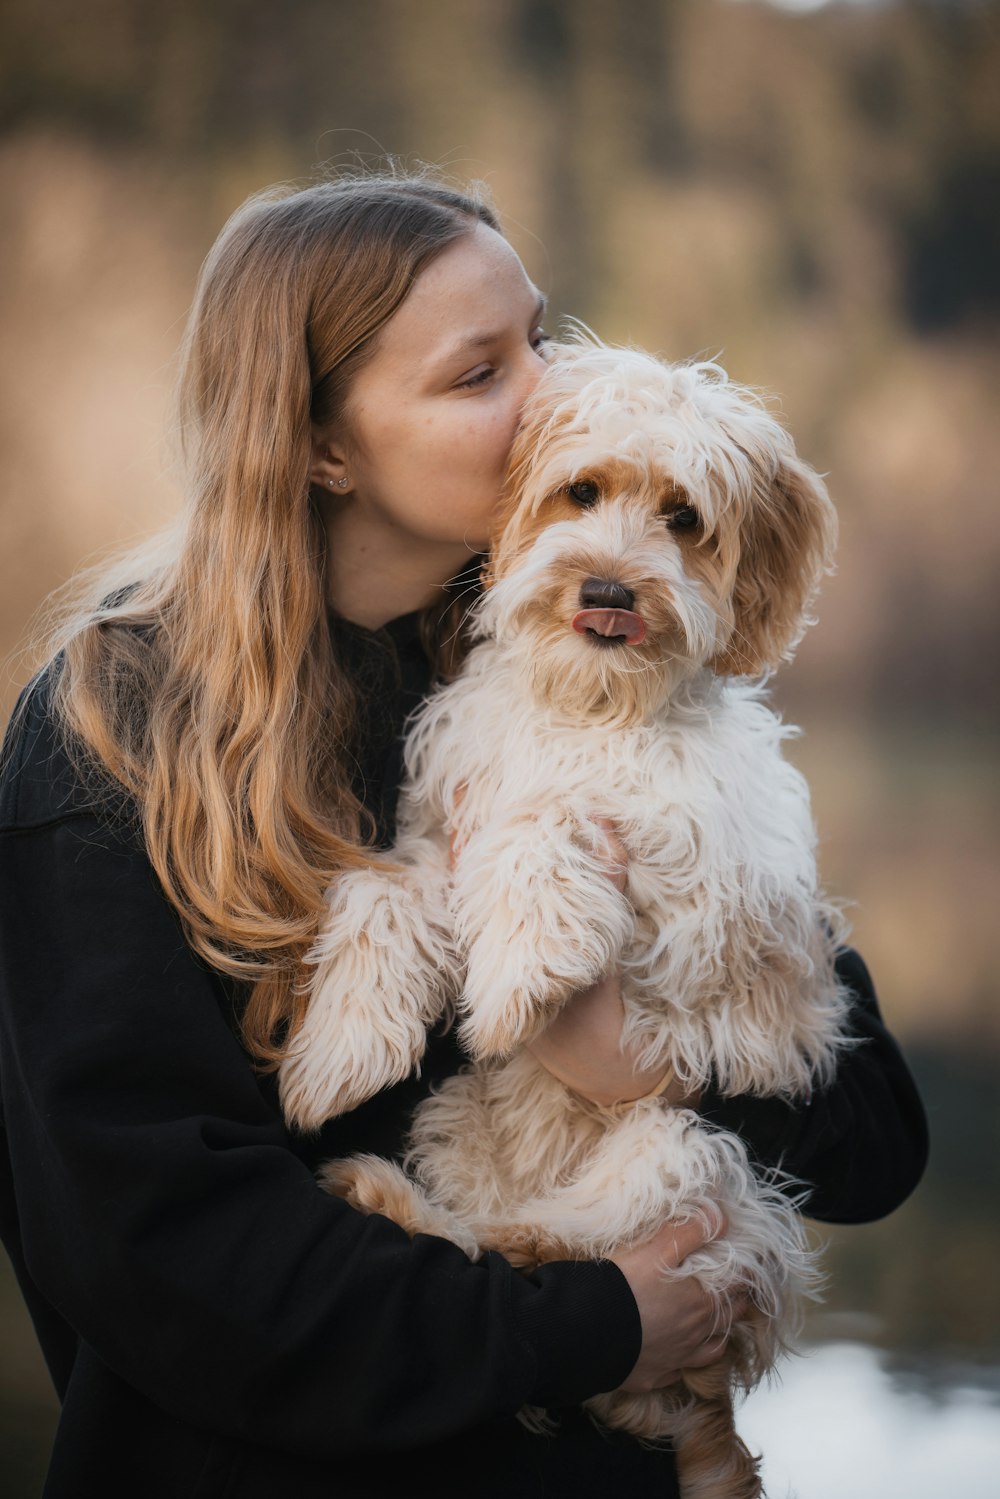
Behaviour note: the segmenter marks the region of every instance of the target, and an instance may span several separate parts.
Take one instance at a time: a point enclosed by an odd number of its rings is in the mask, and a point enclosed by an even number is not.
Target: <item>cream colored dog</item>
[[[823,485],[761,403],[712,364],[664,364],[640,352],[585,343],[559,349],[524,413],[472,651],[459,678],[434,692],[411,728],[396,848],[332,887],[309,1010],[280,1073],[284,1106],[291,1122],[308,1129],[406,1075],[421,1058],[427,1027],[454,1004],[473,1065],[418,1108],[406,1169],[368,1155],[329,1164],[325,1183],[363,1209],[454,1240],[472,1256],[495,1247],[519,1264],[601,1255],[650,1236],[663,1221],[724,1212],[729,1229],[674,1272],[697,1275],[724,1307],[734,1286],[748,1286],[753,1310],[732,1329],[725,1359],[649,1396],[612,1392],[588,1403],[599,1420],[646,1438],[673,1438],[685,1499],[747,1499],[761,1492],[756,1467],[732,1426],[732,1387],[752,1385],[774,1362],[817,1275],[798,1214],[787,1194],[752,1172],[741,1140],[655,1098],[604,1110],[564,1088],[523,1049],[571,995],[614,969],[622,973],[626,1043],[692,1087],[714,1079],[724,1092],[803,1099],[833,1074],[846,1004],[832,968],[840,921],[818,893],[807,785],[780,753],[787,730],[765,703],[759,678],[792,651],[832,548],[836,521]],[[594,817],[612,821],[629,852],[627,892],[609,880]],[[450,873],[451,840],[462,850]]]

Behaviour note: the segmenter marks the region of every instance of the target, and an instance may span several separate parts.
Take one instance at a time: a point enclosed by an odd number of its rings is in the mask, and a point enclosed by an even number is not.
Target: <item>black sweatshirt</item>
[[[526,1277],[493,1253],[474,1266],[456,1246],[431,1236],[409,1237],[383,1216],[364,1217],[314,1184],[319,1162],[360,1149],[397,1154],[415,1103],[463,1061],[451,1034],[434,1034],[420,1078],[410,1078],[307,1138],[287,1132],[272,1077],[255,1073],[237,1037],[238,990],[194,957],[155,878],[126,803],[99,803],[72,770],[48,710],[49,674],[42,674],[7,736],[0,787],[0,1227],[63,1407],[45,1499],[295,1498],[389,1494],[424,1484],[442,1495],[606,1496],[652,1485],[665,1497],[675,1488],[671,1455],[595,1429],[579,1403],[622,1382],[640,1351],[638,1311],[623,1275],[610,1263],[552,1264]],[[802,1110],[769,1100],[708,1098],[705,1112],[721,1125],[740,1129],[762,1166],[777,1164],[814,1186],[810,1212],[829,1221],[866,1221],[892,1211],[918,1182],[926,1156],[925,1116],[903,1059],[882,1024],[867,972],[856,954],[844,953],[840,969],[856,993],[855,1028],[866,1042],[846,1054],[835,1084]],[[333,620],[335,644],[359,683],[363,708],[355,779],[387,842],[392,836],[404,719],[431,684],[414,614],[373,633]],[[533,1435],[512,1418],[525,1402],[557,1410],[556,1435]]]

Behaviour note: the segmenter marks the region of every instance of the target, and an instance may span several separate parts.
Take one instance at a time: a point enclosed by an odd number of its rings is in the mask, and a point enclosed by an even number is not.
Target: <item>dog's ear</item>
[[[757,675],[788,657],[810,621],[807,611],[824,572],[830,569],[836,536],[836,516],[822,479],[803,461],[790,449],[777,455],[770,449],[765,463],[753,462],[758,478],[736,542],[739,550],[733,594],[734,629],[727,645],[709,665],[719,675]]]

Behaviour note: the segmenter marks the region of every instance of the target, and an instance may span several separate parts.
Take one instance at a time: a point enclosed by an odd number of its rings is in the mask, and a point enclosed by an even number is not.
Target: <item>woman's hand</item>
[[[573,996],[527,1049],[548,1071],[568,1087],[601,1106],[631,1102],[659,1091],[671,1105],[696,1107],[698,1097],[676,1081],[660,1064],[652,1068],[642,1068],[631,1051],[621,1046],[624,1009],[618,975],[613,974]],[[628,853],[609,819],[593,819],[604,838],[595,848],[608,876],[623,894],[627,883]]]
[[[641,1352],[621,1390],[639,1394],[666,1387],[677,1380],[684,1369],[705,1367],[723,1356],[731,1326],[747,1312],[747,1300],[741,1292],[734,1295],[728,1309],[719,1307],[694,1276],[665,1278],[664,1268],[677,1268],[687,1256],[726,1230],[720,1213],[718,1226],[711,1229],[697,1219],[680,1225],[667,1223],[647,1242],[616,1251],[607,1257],[624,1273],[638,1305],[642,1329]]]
[[[545,1029],[526,1047],[541,1065],[567,1087],[603,1107],[629,1102],[652,1094],[665,1079],[663,1063],[649,1069],[640,1067],[632,1053],[621,1046],[624,1009],[618,975],[609,975],[590,988],[572,996]],[[671,1078],[662,1094],[669,1102],[681,1103],[682,1088]]]

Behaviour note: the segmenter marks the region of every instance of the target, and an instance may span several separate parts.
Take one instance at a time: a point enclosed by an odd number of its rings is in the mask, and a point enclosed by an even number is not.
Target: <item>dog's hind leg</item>
[[[682,1499],[759,1499],[763,1492],[759,1471],[760,1458],[755,1458],[737,1433],[734,1420],[730,1363],[724,1358],[718,1363],[702,1369],[684,1371],[683,1384],[697,1399],[676,1418],[672,1435]]]
[[[628,1432],[644,1442],[654,1444],[671,1442],[675,1455],[681,1499],[761,1499],[763,1491],[759,1474],[759,1459],[754,1458],[735,1431],[730,1360],[724,1359],[704,1369],[685,1371],[681,1380],[670,1388],[645,1394],[616,1391],[586,1401],[587,1408],[603,1426]]]
[[[395,1163],[371,1154],[360,1154],[326,1162],[319,1172],[319,1181],[325,1190],[344,1199],[361,1212],[381,1214],[393,1220],[411,1236],[425,1233],[449,1239],[473,1259],[479,1258],[480,1249],[471,1233],[452,1212],[434,1203]]]

